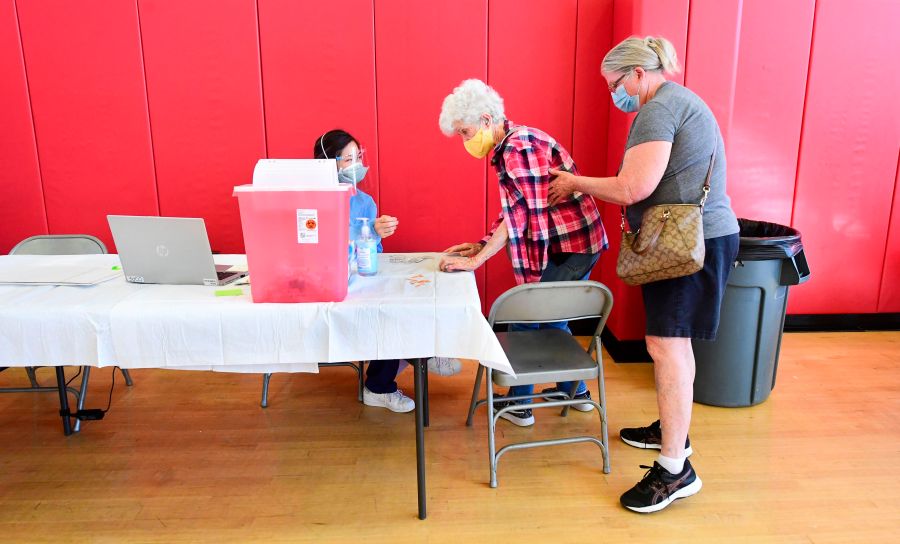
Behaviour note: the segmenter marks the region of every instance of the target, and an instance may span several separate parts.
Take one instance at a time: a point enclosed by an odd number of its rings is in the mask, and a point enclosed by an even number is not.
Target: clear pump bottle
[[[373,276],[377,274],[378,263],[377,250],[377,242],[372,234],[369,224],[369,218],[356,218],[362,222],[359,235],[355,242],[356,252],[357,271],[360,276]]]

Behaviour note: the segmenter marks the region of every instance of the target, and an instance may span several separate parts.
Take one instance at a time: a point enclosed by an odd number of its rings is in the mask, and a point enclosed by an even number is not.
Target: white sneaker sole
[[[661,446],[657,444],[648,444],[641,442],[632,441],[620,436],[620,439],[625,443],[633,447],[641,449],[650,449],[661,450]],[[692,447],[689,446],[684,452],[685,457],[691,456],[693,452]]]
[[[676,500],[682,499],[693,495],[699,492],[702,487],[702,482],[698,475],[692,483],[680,489],[663,501],[654,505],[645,507],[636,507],[626,506],[626,508],[632,511],[640,513],[652,513],[663,509]]]
[[[407,409],[399,408],[389,405],[378,400],[373,399],[364,397],[363,403],[367,406],[374,407],[378,407],[385,408],[393,412],[398,413],[407,413],[413,411],[415,408],[414,404]]]
[[[508,413],[501,414],[500,418],[508,421],[518,426],[523,427],[528,427],[534,425],[535,421],[534,416],[525,419],[513,416],[511,413],[507,412]]]

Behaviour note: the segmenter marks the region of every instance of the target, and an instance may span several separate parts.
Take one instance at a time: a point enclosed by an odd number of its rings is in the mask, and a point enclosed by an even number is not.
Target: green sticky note
[[[121,267],[119,266],[112,266],[111,270],[121,270]]]
[[[243,295],[243,290],[239,288],[232,289],[220,289],[215,291],[215,296],[219,297],[228,296],[239,296]]]

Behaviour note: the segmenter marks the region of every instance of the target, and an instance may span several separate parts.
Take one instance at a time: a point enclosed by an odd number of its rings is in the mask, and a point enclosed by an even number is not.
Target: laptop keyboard
[[[233,272],[225,271],[226,272],[219,271],[218,273],[217,271],[217,276],[218,280],[223,280],[227,278],[229,278],[235,275],[237,273]]]

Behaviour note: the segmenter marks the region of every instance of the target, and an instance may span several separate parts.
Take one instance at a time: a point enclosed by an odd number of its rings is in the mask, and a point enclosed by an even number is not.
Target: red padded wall
[[[399,217],[400,224],[396,234],[384,243],[388,251],[440,251],[455,243],[476,241],[484,235],[485,163],[473,158],[464,150],[460,137],[446,137],[439,131],[438,120],[442,101],[464,78],[486,78],[487,0],[465,0],[453,3],[377,1],[375,16],[378,94],[377,98],[381,207],[380,212]],[[480,269],[476,276],[483,285],[483,273]]]
[[[4,103],[0,110],[0,183],[5,195],[0,200],[0,214],[3,226],[0,230],[0,255],[5,254],[18,242],[30,236],[47,233],[47,227],[34,131],[16,10],[14,2],[0,2],[0,93]]]
[[[570,150],[582,174],[594,177],[603,177],[612,174],[607,163],[607,142],[610,107],[607,84],[600,71],[601,61],[612,45],[613,0],[578,0],[573,116],[573,141]],[[601,270],[615,268],[615,250],[604,254],[595,266],[591,278],[602,281]],[[617,228],[618,223],[606,223],[606,230]],[[602,211],[606,205],[601,201],[596,201]]]
[[[161,216],[204,217],[213,251],[242,253],[243,245],[237,202],[232,193],[234,185],[250,183],[255,162],[266,155],[265,149],[255,3],[251,0],[188,0],[177,2],[162,0],[140,0],[139,7]]]
[[[738,51],[742,28],[741,13],[742,0],[692,0],[690,4],[690,23],[687,50],[680,55],[686,66],[691,66],[690,71],[684,70],[685,84],[702,98],[714,113],[723,136],[728,134],[731,125],[736,78]],[[730,157],[731,150],[730,139],[725,137],[726,156]]]
[[[607,85],[600,71],[601,60],[612,45],[613,0],[579,0],[578,5],[577,20],[573,116],[573,140],[570,150],[582,174],[596,177],[608,175],[607,156],[607,132],[610,110]]]
[[[98,236],[113,250],[106,214],[156,215],[158,211],[137,11],[135,2],[72,2],[64,0],[21,0],[17,2],[43,185],[50,233],[84,233]]]
[[[633,34],[642,37],[649,35],[665,37],[673,43],[680,61],[685,65],[688,27],[689,0],[616,0],[614,7],[613,36],[612,47]],[[643,340],[645,323],[640,289],[626,286],[615,274],[615,267],[612,263],[618,255],[618,247],[621,239],[619,207],[608,205],[603,208],[603,218],[610,240],[611,251],[602,259],[610,264],[600,268],[600,278],[613,292],[616,308],[606,324],[618,340]],[[627,137],[633,114],[624,114],[613,106],[607,90],[604,96],[610,105],[607,169],[611,175],[616,172],[621,162]],[[671,78],[679,83],[683,83],[683,74]]]
[[[729,130],[723,133],[727,145],[728,189],[737,216],[786,224],[790,224],[810,48],[815,0],[784,2],[777,0],[742,1],[742,9],[736,83],[733,90]],[[693,88],[696,64],[693,59],[687,81]],[[691,36],[697,31],[696,18],[691,18]],[[713,26],[706,31],[714,35],[719,31]],[[692,38],[691,56],[697,51]],[[697,90],[705,98],[703,90]]]
[[[900,137],[900,111],[896,97],[896,75],[886,67],[886,56],[900,48],[900,34],[895,30],[900,16],[900,3],[875,0],[861,0],[853,3],[817,2],[804,122],[802,131],[793,224],[800,227],[812,276],[811,282],[792,290],[787,309],[792,313],[859,313],[876,311],[883,268]],[[847,38],[848,29],[864,29],[853,33],[852,39]],[[850,75],[849,82],[835,83],[845,75]]]
[[[0,181],[8,196],[1,205],[0,253],[28,235],[47,232],[96,234],[112,246],[105,217],[108,213],[205,216],[215,250],[241,251],[240,226],[231,186],[248,181],[258,157],[309,157],[315,136],[338,125],[356,135],[368,149],[370,175],[362,187],[379,202],[380,211],[401,217],[399,233],[385,243],[389,251],[439,250],[453,243],[479,239],[501,209],[494,172],[465,153],[459,138],[444,138],[436,124],[442,99],[465,77],[485,78],[502,93],[511,119],[546,130],[569,148],[582,171],[595,176],[613,174],[620,164],[630,117],[613,108],[598,68],[607,49],[629,35],[662,35],[672,40],[686,68],[686,83],[710,104],[722,127],[728,151],[730,193],[738,215],[791,224],[802,231],[814,280],[791,291],[789,313],[900,312],[900,216],[897,192],[898,128],[897,79],[885,66],[885,52],[900,49],[894,23],[900,19],[900,4],[889,0],[849,2],[753,0],[466,0],[456,3],[348,0],[331,12],[319,2],[284,0],[204,0],[77,3],[63,0],[20,0],[0,4],[0,91],[6,100],[0,116]],[[641,291],[625,287],[613,273],[619,236],[617,207],[601,206],[612,248],[594,272],[613,289],[617,305],[608,325],[620,340],[643,338]],[[513,282],[506,256],[499,255],[476,274],[486,306]]]
[[[341,16],[322,15],[326,12],[321,3],[290,0],[259,0],[259,12],[268,153],[272,158],[311,158],[314,141],[326,131],[335,128],[343,128],[356,137],[366,149],[369,172],[359,187],[379,202],[378,181],[379,177],[375,77],[374,9],[372,0],[349,0],[337,4]],[[393,240],[387,240],[387,250],[392,250]]]
[[[514,122],[543,130],[571,151],[573,128],[576,17],[577,13],[577,0],[494,0],[490,2],[489,27],[488,83],[503,97],[507,117]],[[515,285],[508,258],[504,252],[499,252],[486,266],[487,284],[485,304],[487,309],[502,292]],[[487,184],[487,227],[498,217],[502,209],[497,178],[493,168],[489,166]]]
[[[900,152],[898,152],[898,164],[895,173],[893,202],[892,209],[890,227],[883,270],[879,300],[877,310],[879,312],[900,312],[900,262]]]

